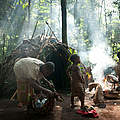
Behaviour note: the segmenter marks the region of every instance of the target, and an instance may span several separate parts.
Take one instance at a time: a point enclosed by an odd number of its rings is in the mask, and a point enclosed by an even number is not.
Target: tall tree
[[[30,29],[30,12],[31,0],[28,0],[28,32]],[[29,31],[28,34],[28,39],[30,36],[29,35]]]
[[[62,16],[62,43],[65,43],[67,46],[67,18],[66,5],[66,0],[61,0],[61,4]]]
[[[78,15],[77,17],[78,12],[77,7],[77,2],[79,1],[76,0],[74,4],[74,20],[75,26],[78,22]]]

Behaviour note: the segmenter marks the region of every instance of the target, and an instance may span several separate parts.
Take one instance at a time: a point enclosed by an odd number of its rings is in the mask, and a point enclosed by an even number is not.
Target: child
[[[77,97],[75,96],[79,97],[79,99],[81,102],[81,108],[85,107],[84,106],[85,91],[84,83],[85,85],[84,80],[82,76],[82,72],[81,74],[80,69],[78,66],[79,63],[82,63],[80,62],[80,58],[77,54],[73,54],[75,55],[72,55],[70,59],[73,63],[67,70],[67,74],[71,81],[71,103],[72,107],[71,105],[72,109],[74,106],[74,97]]]

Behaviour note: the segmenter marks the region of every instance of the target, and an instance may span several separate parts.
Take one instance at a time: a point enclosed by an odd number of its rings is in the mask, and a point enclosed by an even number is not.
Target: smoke
[[[1,22],[1,26],[4,27],[2,29],[4,33],[8,32],[10,35],[15,32],[16,32],[16,30],[18,26],[17,27],[18,23],[18,22],[22,22],[20,21],[21,19],[20,18],[22,14],[23,16],[24,12],[25,11],[21,10],[21,6],[20,6],[16,3],[20,1],[18,0],[13,1],[15,2],[11,1],[13,2],[11,5],[16,7],[11,8],[7,13],[4,18],[0,21]]]
[[[89,66],[89,62],[92,66],[92,71],[94,80],[102,85],[103,84],[102,82],[104,78],[104,70],[109,67],[111,67],[115,65],[115,61],[112,58],[111,53],[111,49],[108,43],[107,42],[106,36],[106,32],[107,31],[103,30],[102,25],[99,24],[99,22],[96,8],[94,2],[95,4],[94,0],[88,0],[84,1],[82,0],[78,0],[77,7],[78,5],[77,11],[78,9],[78,14],[76,15],[80,18],[78,19],[83,19],[84,23],[84,27],[79,30],[77,26],[71,29],[72,33],[74,33],[74,30],[77,29],[77,31],[76,36],[74,34],[74,38],[75,40],[77,35],[78,37],[79,35],[79,40],[78,38],[77,43],[76,50],[77,48],[81,59],[83,63],[88,63],[85,65]],[[87,45],[84,44],[86,44],[84,38],[83,33],[84,35],[84,31],[87,31],[88,37],[88,41],[92,42],[89,44],[92,45],[88,48],[90,49],[87,49]],[[72,42],[70,38],[69,41],[70,39],[69,43],[71,43]],[[81,7],[82,6],[84,7]],[[75,45],[75,42],[74,43]]]
[[[67,20],[68,18],[67,25],[67,37],[69,46],[71,46],[73,48],[77,48],[78,43],[76,39],[75,40],[76,36],[77,34],[78,36],[78,31],[76,27],[75,26],[74,22],[74,18],[72,14],[68,13],[67,14]]]
[[[28,5],[26,9],[27,13],[25,17],[25,21],[23,22],[23,26],[19,39],[18,43],[19,41],[19,43],[25,39],[30,39],[32,36],[34,29],[37,19],[38,15],[38,8],[37,10],[35,5],[38,4],[39,0],[34,1],[32,0],[31,1],[30,6],[30,10],[28,10]]]
[[[26,9],[23,9],[22,5],[20,3],[19,5],[19,0],[12,0],[11,2],[11,6],[13,6],[13,7],[9,9],[9,10],[5,16],[0,22],[1,22],[2,32],[8,36],[8,45],[9,45],[11,41],[10,42],[11,38],[15,39],[12,37],[16,37],[17,40],[19,36],[20,38],[23,33],[24,25],[24,24],[26,16]],[[9,48],[8,51],[9,53]]]
[[[105,44],[101,42],[99,45],[99,42],[97,46],[93,46],[90,51],[89,54],[89,60],[94,66],[92,71],[94,78],[96,82],[102,82],[100,81],[104,79],[104,73],[103,73],[106,68],[110,67],[115,65],[115,63],[112,58],[113,57],[109,56],[109,52],[110,51],[106,50],[106,46]]]
[[[25,29],[23,29],[23,32],[26,32],[27,36],[29,36],[30,39],[32,35],[35,27],[35,25],[38,19],[38,22],[39,20],[36,31],[35,32],[35,36],[38,35],[42,34],[43,33],[49,35],[47,34],[51,32],[50,31],[49,27],[46,24],[46,20],[57,38],[60,39],[61,39],[61,9],[60,2],[58,0],[56,1],[50,1],[53,3],[45,2],[40,2],[40,0],[35,0],[37,1],[31,0],[32,4],[31,2],[30,13],[30,20],[29,31],[26,23],[24,26],[25,26]]]
[[[57,38],[61,41],[62,37],[62,23],[61,19],[62,21],[61,10],[61,5],[59,0],[52,1],[52,4],[50,6],[50,20],[48,21]]]
[[[103,30],[99,24],[98,19],[96,18],[98,18],[97,14],[93,10],[94,8],[91,8],[89,13],[88,19],[89,31],[90,31],[89,40],[93,41],[92,42],[92,46],[89,53],[89,60],[94,66],[92,70],[93,76],[96,82],[100,83],[101,85],[102,83],[103,78],[104,80],[104,70],[109,67],[113,67],[115,65],[115,61],[112,58],[112,56],[110,56],[111,52],[110,46],[108,45],[107,40],[105,36],[106,36],[106,32],[104,31]],[[92,6],[94,7],[94,5]]]

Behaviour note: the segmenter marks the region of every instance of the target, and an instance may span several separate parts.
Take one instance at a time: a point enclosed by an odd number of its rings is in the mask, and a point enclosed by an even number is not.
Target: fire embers
[[[106,106],[104,103],[104,99],[102,86],[98,83],[90,83],[88,86],[90,92],[94,87],[95,89],[95,93],[93,99],[94,104],[95,102],[95,105],[99,106],[97,107],[105,108]]]

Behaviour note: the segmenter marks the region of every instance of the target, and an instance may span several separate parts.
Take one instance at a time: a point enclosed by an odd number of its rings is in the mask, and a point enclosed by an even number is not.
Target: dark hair
[[[73,54],[70,58],[70,59],[73,63],[75,59],[79,57],[77,54]]]
[[[120,58],[120,52],[118,52],[117,55],[118,58]]]
[[[43,65],[47,66],[45,67],[49,69],[49,71],[54,72],[55,70],[55,64],[52,62],[47,62]]]

